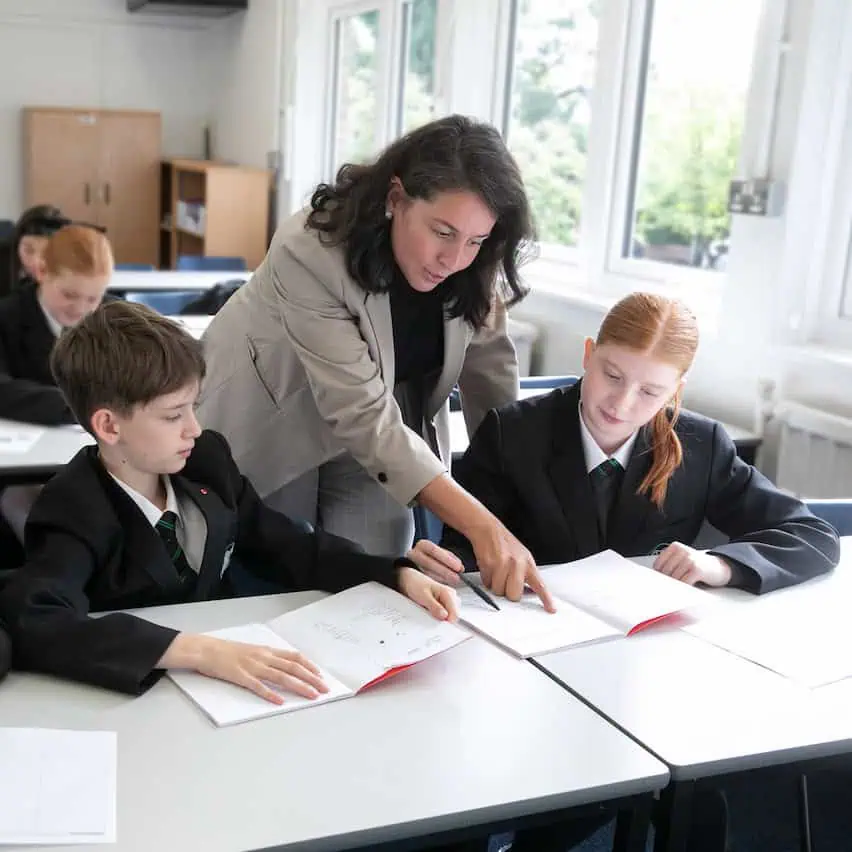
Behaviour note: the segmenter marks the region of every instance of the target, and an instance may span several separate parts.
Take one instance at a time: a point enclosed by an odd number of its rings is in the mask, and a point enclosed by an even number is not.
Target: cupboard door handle
[[[108,206],[111,202],[111,186],[109,182],[104,183],[104,201]]]
[[[88,206],[91,202],[91,189],[90,185],[87,181],[84,185],[84,203]]]

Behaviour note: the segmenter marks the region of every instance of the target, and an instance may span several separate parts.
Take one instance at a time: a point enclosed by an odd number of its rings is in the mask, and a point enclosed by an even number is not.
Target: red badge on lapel
[[[208,489],[204,488],[202,488],[201,487],[200,492],[203,495],[207,495],[208,493]]]

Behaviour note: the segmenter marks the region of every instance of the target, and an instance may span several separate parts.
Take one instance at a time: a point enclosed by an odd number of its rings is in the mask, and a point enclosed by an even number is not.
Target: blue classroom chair
[[[812,513],[832,525],[841,536],[852,536],[852,498],[836,498],[818,499],[804,499],[805,504]]]
[[[569,387],[573,385],[578,381],[578,377],[573,375],[551,375],[547,376],[529,376],[520,378],[520,389],[537,389],[550,390],[563,387]]]
[[[167,316],[177,316],[184,307],[201,295],[197,290],[186,290],[184,291],[137,291],[127,292],[125,296],[127,301],[146,305],[161,314]]]
[[[115,271],[131,271],[150,272],[155,270],[155,268],[152,264],[138,263],[119,263],[115,265]]]
[[[222,257],[187,255],[180,255],[177,259],[176,269],[180,271],[189,271],[242,272],[247,271],[246,259],[239,257]]]

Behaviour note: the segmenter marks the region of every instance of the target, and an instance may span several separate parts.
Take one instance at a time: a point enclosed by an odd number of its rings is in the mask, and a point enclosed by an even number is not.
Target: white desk
[[[514,659],[481,640],[473,639],[349,700],[222,729],[218,729],[166,678],[142,697],[134,698],[36,675],[12,673],[0,687],[0,724],[118,731],[118,852],[162,850],[341,850],[420,837],[534,815],[612,798],[646,794],[667,784],[668,772],[656,759],[530,665]],[[182,629],[205,630],[269,618],[319,596],[314,592],[143,610],[147,618]]]
[[[231,272],[227,271],[207,272],[185,271],[127,271],[117,270],[113,274],[107,289],[114,291],[175,290],[206,290],[219,283],[231,280],[248,280],[251,276],[251,272]]]
[[[28,451],[23,453],[0,453],[0,487],[12,484],[44,482],[66,463],[84,446],[93,443],[91,435],[76,427],[46,427],[0,420],[0,424],[13,426],[16,431],[40,433],[40,437]]]
[[[768,670],[682,632],[660,628],[626,639],[540,656],[533,662],[668,764],[673,782],[662,798],[671,805],[690,781],[762,767],[795,763],[852,753],[852,689],[842,685],[811,691]],[[852,569],[852,540],[844,540],[844,565],[836,573],[772,595],[798,596],[815,604],[819,596],[848,585]],[[658,832],[656,849],[683,850],[684,839],[678,827]],[[716,593],[743,606],[760,606],[760,599],[735,590],[721,590]]]

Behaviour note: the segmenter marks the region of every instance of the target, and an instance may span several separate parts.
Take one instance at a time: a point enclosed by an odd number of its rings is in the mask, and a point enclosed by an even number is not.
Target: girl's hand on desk
[[[465,569],[462,561],[453,553],[426,539],[420,539],[406,555],[406,557],[416,563],[421,570],[428,576],[441,583],[451,586],[459,585],[458,575]]]
[[[731,579],[731,569],[726,561],[717,556],[697,550],[678,542],[674,542],[664,549],[654,561],[653,568],[661,573],[691,585],[701,582],[709,586],[727,586]]]
[[[301,653],[230,641],[208,636],[181,633],[174,640],[158,664],[161,668],[190,668],[204,675],[239,685],[275,704],[283,704],[285,699],[267,684],[271,684],[311,700],[329,689],[320,676],[319,669]]]
[[[438,620],[456,621],[458,617],[458,602],[454,590],[411,567],[402,567],[399,573],[399,589],[407,597],[427,610]]]

